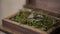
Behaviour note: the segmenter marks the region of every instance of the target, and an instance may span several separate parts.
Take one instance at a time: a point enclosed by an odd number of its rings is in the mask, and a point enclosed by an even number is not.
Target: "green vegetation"
[[[51,16],[49,16],[46,14],[42,13],[38,11],[35,11],[31,9],[23,9],[25,10],[21,10],[18,14],[17,12],[16,16],[15,16],[10,19],[19,23],[25,24],[33,27],[36,28],[46,31],[53,27],[53,25],[57,22],[55,18]]]

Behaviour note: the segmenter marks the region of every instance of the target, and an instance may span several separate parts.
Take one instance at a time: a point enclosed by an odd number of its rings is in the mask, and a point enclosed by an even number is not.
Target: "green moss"
[[[40,13],[40,12],[29,9],[24,9],[26,10],[21,10],[20,12],[15,15],[17,16],[12,17],[11,20],[24,24],[35,27],[36,28],[46,31],[53,27],[54,24],[57,23],[56,19],[54,17],[50,16],[47,15],[49,14]],[[28,18],[32,13],[33,15],[33,17],[32,18]]]

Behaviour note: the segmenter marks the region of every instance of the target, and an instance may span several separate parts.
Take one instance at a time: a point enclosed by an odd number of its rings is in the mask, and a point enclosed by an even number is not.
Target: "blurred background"
[[[11,15],[19,11],[19,9],[22,9],[25,4],[25,0],[0,0],[0,25],[1,23],[1,19],[2,19]]]

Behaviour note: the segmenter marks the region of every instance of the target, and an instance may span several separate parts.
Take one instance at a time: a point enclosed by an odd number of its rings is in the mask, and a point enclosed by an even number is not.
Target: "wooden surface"
[[[4,27],[1,25],[0,24],[0,29],[1,29],[7,32],[14,34],[24,34],[19,32],[18,32],[8,28]]]

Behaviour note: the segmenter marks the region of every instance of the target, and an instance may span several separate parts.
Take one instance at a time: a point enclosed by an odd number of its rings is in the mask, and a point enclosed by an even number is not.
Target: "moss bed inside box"
[[[36,11],[32,9],[23,9],[25,10],[20,10],[20,12],[15,15],[15,16],[10,18],[10,20],[15,21],[19,23],[27,25],[41,30],[46,31],[53,27],[54,25],[55,24],[59,22],[55,17],[51,16],[48,15],[48,14],[37,11]]]

